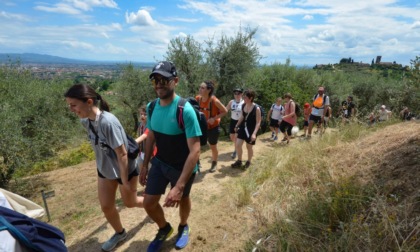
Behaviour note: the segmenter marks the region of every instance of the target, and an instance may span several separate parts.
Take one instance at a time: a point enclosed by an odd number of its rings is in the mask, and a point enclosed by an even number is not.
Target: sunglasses
[[[166,86],[170,84],[169,83],[174,79],[172,78],[159,78],[153,77],[150,79],[153,86],[158,86],[156,85],[161,84],[162,86]]]

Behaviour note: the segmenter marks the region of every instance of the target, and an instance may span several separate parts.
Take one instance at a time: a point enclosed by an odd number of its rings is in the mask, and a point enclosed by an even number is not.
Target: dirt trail
[[[246,209],[238,209],[226,200],[220,200],[227,197],[229,193],[227,186],[242,176],[246,171],[239,169],[233,169],[229,166],[234,162],[230,156],[233,149],[232,142],[223,140],[218,143],[219,152],[218,170],[214,173],[209,173],[211,150],[202,150],[201,159],[202,167],[201,172],[197,176],[191,192],[192,202],[192,210],[189,220],[189,224],[192,230],[190,244],[182,251],[240,251],[244,241],[249,239],[247,231],[249,226],[252,222],[251,216]],[[100,211],[97,197],[95,161],[93,161],[47,173],[46,179],[56,193],[56,197],[49,199],[50,212],[56,207],[65,208],[71,215],[68,220],[71,221],[78,206],[90,202],[92,210],[98,212],[95,217],[84,221],[74,234],[66,236],[69,251],[99,251],[101,244],[113,234],[113,230],[107,222]],[[129,209],[120,204],[119,210],[123,224],[129,234],[126,241],[117,247],[114,251],[146,251],[148,245],[157,232],[157,226],[147,215],[143,209]],[[257,143],[254,147],[254,156],[253,163],[249,169],[253,169],[258,163],[258,158],[262,152],[266,151],[274,146],[269,139],[271,133],[266,133],[257,137]],[[179,221],[178,208],[164,208],[165,215],[176,231]],[[162,251],[175,251],[174,247],[176,232],[165,243]],[[246,149],[244,145],[244,161],[247,157]],[[140,185],[137,190],[144,191]],[[80,218],[84,218],[82,212]],[[71,200],[72,204],[68,204]]]

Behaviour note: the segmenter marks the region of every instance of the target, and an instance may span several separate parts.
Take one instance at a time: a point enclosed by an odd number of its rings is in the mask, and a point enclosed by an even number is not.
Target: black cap
[[[234,92],[238,92],[243,93],[243,89],[241,88],[236,88],[232,91]]]
[[[154,67],[151,74],[150,73],[149,78],[153,78],[151,77],[155,74],[159,74],[167,78],[177,77],[177,72],[175,66],[172,62],[166,61],[162,61],[155,65]]]

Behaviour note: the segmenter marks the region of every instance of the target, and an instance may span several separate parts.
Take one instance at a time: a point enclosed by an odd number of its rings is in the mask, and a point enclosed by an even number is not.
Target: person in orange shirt
[[[215,172],[217,167],[218,153],[217,145],[219,134],[219,128],[220,122],[222,117],[228,113],[227,109],[214,94],[215,86],[214,81],[205,81],[200,84],[199,91],[199,95],[196,96],[196,100],[199,102],[200,109],[205,115],[207,119],[208,127],[207,135],[210,148],[212,152],[212,161],[211,165],[210,172]]]
[[[304,122],[303,126],[304,130],[304,134],[300,136],[302,137],[306,137],[309,123],[309,117],[311,113],[311,108],[310,104],[306,102],[304,105],[304,110],[303,112]]]

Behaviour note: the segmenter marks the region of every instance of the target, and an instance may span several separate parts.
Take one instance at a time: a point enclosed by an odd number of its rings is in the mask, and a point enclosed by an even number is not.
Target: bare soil
[[[210,150],[203,150],[200,158],[203,167],[197,176],[191,192],[192,202],[192,209],[189,221],[192,230],[190,244],[182,251],[244,251],[244,242],[248,241],[252,235],[250,231],[255,225],[253,216],[247,207],[238,208],[230,201],[229,186],[247,172],[241,169],[233,169],[229,166],[233,161],[230,156],[233,146],[231,142],[221,140],[219,144],[219,155],[218,168],[215,173],[209,173],[210,163]],[[420,208],[419,202],[420,170],[419,164],[420,142],[419,134],[420,130],[420,123],[413,122],[389,126],[357,141],[354,148],[360,148],[359,152],[352,152],[355,156],[343,160],[350,167],[355,164],[351,162],[356,160],[359,165],[363,162],[377,165],[365,167],[365,171],[355,171],[362,177],[370,181],[374,180],[389,193],[398,195],[402,198],[417,199],[417,215]],[[79,208],[85,208],[87,204],[91,205],[92,217],[86,219],[82,211],[79,216],[80,220],[75,228],[77,231],[66,234],[66,243],[70,251],[100,251],[100,247],[114,232],[101,213],[97,197],[97,175],[94,161],[43,174],[43,179],[55,192],[56,196],[47,200],[53,217],[52,224],[60,227],[61,223],[73,222]],[[146,251],[148,245],[157,232],[157,226],[147,215],[143,209],[131,209],[124,207],[120,201],[118,207],[124,227],[128,232],[128,239],[118,246],[114,251]],[[278,148],[279,144],[274,144],[269,140],[270,132],[259,136],[255,146],[253,163],[249,169],[258,169],[258,165],[263,159],[263,154]],[[174,234],[166,241],[162,251],[175,251],[174,246],[177,228],[179,220],[177,208],[164,208],[167,220],[171,223],[175,230]],[[295,138],[289,145],[304,144]],[[246,149],[244,145],[244,159],[246,160]],[[143,188],[139,185],[138,189],[140,194]],[[312,141],[316,141],[317,137],[313,137]],[[53,212],[61,212],[56,216]]]

